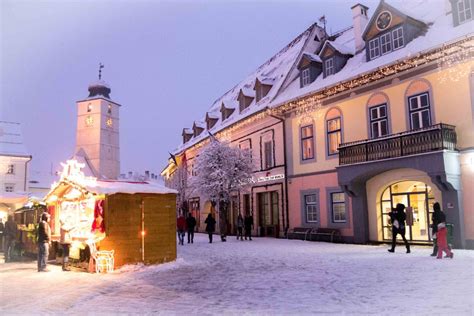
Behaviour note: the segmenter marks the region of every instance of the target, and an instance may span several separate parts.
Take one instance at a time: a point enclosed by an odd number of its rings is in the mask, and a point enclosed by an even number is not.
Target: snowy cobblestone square
[[[437,260],[429,256],[431,248],[414,246],[411,254],[406,254],[404,247],[397,247],[395,255],[388,253],[385,246],[365,246],[264,238],[256,238],[252,241],[237,241],[234,236],[230,236],[227,243],[216,241],[210,245],[205,235],[197,234],[194,243],[178,247],[178,258],[176,262],[155,266],[128,266],[107,275],[99,275],[76,272],[62,272],[59,266],[49,265],[51,273],[36,273],[36,262],[0,264],[1,314],[107,314],[125,313],[136,314],[171,314],[214,315],[218,314],[281,315],[327,314],[426,315],[438,314],[469,315],[473,314],[474,252],[467,250],[456,250],[454,259]]]

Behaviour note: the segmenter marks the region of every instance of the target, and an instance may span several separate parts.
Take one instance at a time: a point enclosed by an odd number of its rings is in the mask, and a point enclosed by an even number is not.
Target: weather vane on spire
[[[99,63],[99,80],[101,80],[101,76],[102,68],[104,68],[104,65],[101,63]]]

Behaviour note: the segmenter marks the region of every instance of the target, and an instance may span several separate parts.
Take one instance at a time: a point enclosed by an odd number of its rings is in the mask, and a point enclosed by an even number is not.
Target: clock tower
[[[108,179],[113,180],[118,178],[120,171],[119,119],[119,110],[121,105],[111,100],[110,95],[111,90],[107,83],[102,80],[99,74],[99,80],[88,87],[89,95],[85,100],[77,101],[77,124],[75,156],[83,156],[91,168],[96,177],[103,179]]]

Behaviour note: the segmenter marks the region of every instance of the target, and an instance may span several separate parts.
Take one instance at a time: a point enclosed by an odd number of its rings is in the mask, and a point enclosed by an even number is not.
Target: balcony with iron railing
[[[402,157],[443,150],[456,150],[456,142],[457,138],[455,130],[455,126],[441,123],[424,128],[391,135],[375,139],[370,139],[340,144],[339,149],[339,165],[347,165],[393,158]]]

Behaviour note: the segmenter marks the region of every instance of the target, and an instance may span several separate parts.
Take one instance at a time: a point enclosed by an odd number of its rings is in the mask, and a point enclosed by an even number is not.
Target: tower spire
[[[101,80],[101,76],[102,68],[104,68],[104,65],[101,63],[99,63],[99,80]]]

